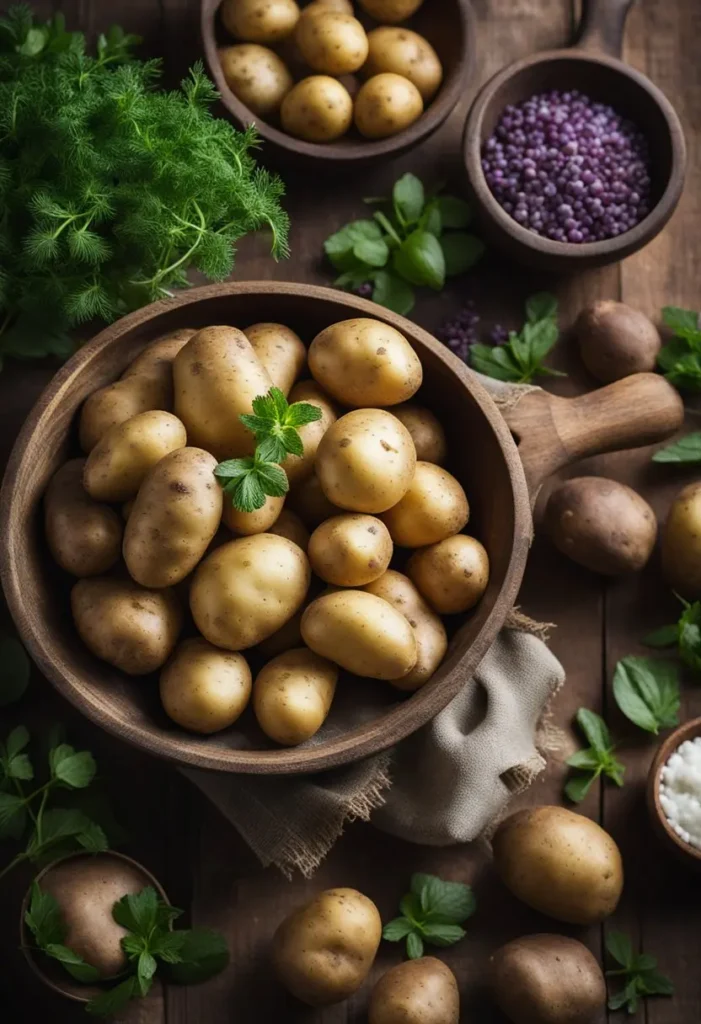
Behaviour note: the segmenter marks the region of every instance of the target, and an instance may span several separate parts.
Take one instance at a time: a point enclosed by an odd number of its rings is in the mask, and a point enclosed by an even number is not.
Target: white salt
[[[672,829],[687,843],[701,850],[701,735],[692,740],[685,740],[670,757],[662,769],[659,794],[661,806]]]

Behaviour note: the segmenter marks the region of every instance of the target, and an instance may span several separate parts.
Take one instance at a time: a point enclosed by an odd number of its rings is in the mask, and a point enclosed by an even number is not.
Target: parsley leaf
[[[452,946],[467,934],[460,925],[475,912],[476,902],[470,885],[447,881],[428,874],[416,873],[411,877],[410,890],[400,901],[401,916],[390,921],[383,927],[383,937],[388,941],[394,942],[406,939],[407,956],[412,959],[423,956],[424,943],[440,947]]]
[[[32,883],[30,903],[25,915],[25,922],[39,947],[43,948],[51,944],[62,944],[66,931],[58,902],[51,893],[43,892],[36,880]]]
[[[51,751],[50,764],[53,778],[70,789],[82,789],[88,787],[94,778],[96,771],[96,765],[92,754],[86,751],[77,752],[69,745],[63,744]]]
[[[678,670],[672,661],[630,656],[618,662],[614,671],[613,684],[614,697],[622,713],[642,729],[657,734],[661,728],[677,726],[680,701]]]
[[[669,381],[682,390],[701,391],[701,330],[698,313],[674,307],[665,307],[662,311],[662,322],[673,332],[673,336],[661,349],[658,355],[658,364]],[[669,461],[662,457],[655,461]]]
[[[664,648],[676,645],[681,659],[688,667],[697,673],[701,673],[701,601],[690,603],[679,595],[675,595],[683,606],[683,610],[677,623],[664,626],[653,631],[642,640],[647,646]]]
[[[511,332],[505,345],[493,345],[476,344],[471,346],[471,365],[476,371],[503,381],[518,383],[529,383],[538,375],[565,376],[561,372],[545,366],[543,361],[557,342],[559,334],[557,317],[558,307],[556,298],[548,293],[539,293],[526,300],[526,321],[520,333]]]
[[[658,971],[656,959],[648,954],[636,954],[629,938],[620,932],[609,932],[606,937],[606,948],[609,955],[619,966],[606,972],[607,977],[621,977],[624,981],[624,987],[618,992],[611,995],[608,1001],[608,1006],[612,1011],[625,1008],[630,1015],[636,1012],[641,998],[651,995],[659,995],[672,996],[675,990],[670,979]]]
[[[138,892],[126,895],[115,903],[112,910],[112,915],[116,923],[134,934],[142,936],[148,935],[156,925],[159,898],[155,889],[150,885]]]
[[[693,464],[701,462],[701,432],[695,432],[684,436],[666,447],[658,450],[652,457],[652,462],[670,464]]]
[[[573,802],[577,803],[583,800],[594,782],[602,775],[609,778],[618,786],[622,786],[625,768],[614,756],[615,747],[612,743],[608,727],[602,718],[589,709],[582,708],[577,712],[576,721],[591,747],[576,752],[565,761],[567,765],[576,769],[576,773],[569,778],[565,786],[565,794]]]
[[[64,945],[54,943],[50,943],[42,947],[44,952],[50,957],[59,961],[70,975],[79,982],[88,984],[96,982],[100,979],[99,971],[90,964],[85,961],[83,957]]]

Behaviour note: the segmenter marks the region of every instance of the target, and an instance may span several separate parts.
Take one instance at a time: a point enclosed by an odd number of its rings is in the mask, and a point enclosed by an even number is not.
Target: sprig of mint
[[[171,922],[181,915],[182,911],[163,901],[151,885],[136,893],[126,895],[115,903],[112,909],[113,919],[128,932],[120,941],[128,962],[127,976],[86,1004],[86,1011],[94,1016],[108,1016],[124,1008],[132,999],[146,996],[151,988],[160,963],[167,972],[169,980],[183,984],[193,984],[207,980],[225,968],[229,961],[229,951],[223,936],[209,929],[171,930]],[[94,983],[101,980],[98,971],[65,944],[66,929],[59,904],[51,894],[43,891],[35,880],[32,887],[30,904],[25,916],[25,921],[38,946],[44,953],[60,962],[72,977],[81,982]]]
[[[79,791],[87,789],[95,778],[96,766],[92,754],[87,751],[77,751],[66,743],[58,742],[49,751],[48,760],[49,778],[30,792],[27,784],[35,779],[35,769],[27,751],[31,738],[25,726],[17,726],[0,745],[0,839],[11,839],[22,843],[23,847],[0,872],[0,879],[19,864],[28,860],[38,863],[47,858],[79,850],[99,852],[108,848],[108,841],[103,828],[83,811],[75,807],[49,807],[49,800],[61,790]]]
[[[617,662],[613,679],[613,691],[616,702],[623,714],[643,730],[657,734],[661,728],[670,728],[679,724],[680,690],[678,668],[674,663],[668,660],[629,656]]]
[[[373,287],[372,300],[404,316],[410,312],[415,302],[414,287],[428,287],[439,292],[444,286],[447,278],[465,273],[482,257],[485,247],[480,239],[464,230],[470,225],[473,215],[470,205],[459,197],[436,194],[428,197],[422,180],[407,172],[394,185],[391,198],[366,198],[365,203],[380,204],[382,208],[375,211],[373,217],[350,222],[326,239],[324,247],[327,258],[340,273],[335,286],[351,291],[369,282]]]
[[[304,402],[289,404],[283,392],[279,388],[271,387],[266,395],[257,396],[252,402],[253,414],[241,414],[239,418],[254,435],[257,443],[253,456],[228,460],[217,465],[213,473],[222,483],[224,492],[240,512],[251,512],[264,506],[267,496],[283,497],[289,489],[288,479],[280,464],[290,455],[303,456],[304,446],[298,431],[299,427],[321,419],[322,412],[316,405]]]
[[[621,977],[625,983],[623,988],[608,999],[608,1008],[614,1011],[625,1008],[628,1014],[632,1015],[636,1013],[641,999],[651,995],[659,995],[670,996],[674,994],[674,987],[670,979],[658,971],[656,959],[648,954],[636,953],[629,937],[619,932],[609,932],[606,937],[606,949],[611,958],[620,967],[606,971],[606,977]]]
[[[30,661],[21,643],[12,636],[1,636],[0,641],[0,709],[20,700],[28,687],[30,675]]]
[[[471,887],[462,883],[450,882],[428,874],[416,873],[411,876],[410,891],[400,902],[401,916],[390,921],[383,927],[383,937],[388,941],[394,942],[406,939],[406,951],[410,960],[423,956],[424,943],[439,947],[448,947],[462,939],[466,933],[461,926],[476,910],[476,901]]]
[[[683,610],[677,623],[661,627],[648,634],[642,641],[648,646],[656,648],[664,648],[676,645],[681,659],[686,665],[697,673],[701,673],[701,602],[689,603],[679,595],[674,594],[683,606]]]
[[[701,390],[701,328],[698,312],[669,306],[662,309],[662,324],[671,329],[673,336],[661,349],[658,355],[658,364],[670,382],[682,390],[697,391]]]
[[[610,779],[619,787],[623,785],[625,767],[614,755],[615,747],[612,743],[608,727],[601,717],[589,709],[580,708],[576,716],[577,724],[590,744],[588,748],[577,751],[566,760],[566,764],[577,770],[565,784],[565,793],[572,802],[578,803],[583,800],[594,782],[602,775]]]
[[[556,343],[559,336],[557,299],[549,293],[543,292],[531,296],[526,302],[526,321],[520,333],[511,331],[505,344],[492,346],[483,344],[471,345],[471,366],[479,372],[499,380],[517,383],[528,383],[538,375],[557,376],[567,375],[544,365],[543,361]]]
[[[695,432],[687,435],[667,446],[657,451],[652,457],[652,462],[663,464],[695,464],[701,462],[701,432]]]

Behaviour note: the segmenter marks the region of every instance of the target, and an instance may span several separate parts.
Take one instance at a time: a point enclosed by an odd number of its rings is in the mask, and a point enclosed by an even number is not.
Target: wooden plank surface
[[[366,825],[351,826],[313,880],[288,882],[273,869],[263,870],[224,819],[171,770],[122,747],[79,719],[37,678],[28,704],[14,714],[38,730],[46,720],[64,720],[74,738],[95,751],[131,837],[128,847],[161,877],[174,903],[186,908],[193,923],[217,927],[226,933],[233,954],[230,969],[205,987],[154,992],[147,1004],[122,1014],[123,1024],[267,1024],[359,1024],[366,1019],[367,986],[346,1004],[315,1012],[297,1005],[268,980],[267,947],[275,923],[307,894],[331,885],[354,885],[376,900],[385,919],[393,914],[411,871],[428,871],[475,884],[480,908],[462,944],[444,953],[463,991],[463,1021],[496,1024],[500,1019],[482,992],[485,960],[498,944],[521,933],[554,928],[552,923],[521,906],[495,881],[484,846],[424,849],[387,837]],[[592,791],[583,808],[613,832],[623,849],[628,869],[625,896],[612,924],[631,932],[673,977],[678,992],[674,1000],[652,1000],[638,1018],[653,1024],[689,1024],[701,1015],[700,879],[682,870],[655,846],[645,816],[642,787],[654,744],[637,738],[611,707],[609,681],[617,658],[641,651],[640,638],[649,627],[667,621],[671,608],[654,566],[639,578],[608,584],[558,557],[544,540],[536,538],[520,601],[532,617],[557,623],[551,646],[567,669],[567,684],[555,702],[554,723],[565,730],[562,748],[521,803],[557,802],[565,772],[562,762],[575,744],[569,725],[577,707],[607,708],[628,769],[625,789]],[[513,270],[492,253],[480,273],[419,304],[414,318],[432,331],[470,296],[486,323],[517,323],[524,297],[538,287],[557,290],[566,326],[582,304],[600,296],[622,298],[655,316],[665,302],[699,307],[698,269],[701,264],[701,67],[697,55],[701,10],[698,0],[642,0],[630,18],[626,57],[665,89],[684,120],[690,152],[689,180],[682,206],[659,240],[622,265],[559,283]],[[236,276],[330,282],[320,259],[323,238],[346,220],[362,213],[361,195],[385,193],[399,173],[408,168],[430,181],[461,181],[458,139],[474,87],[505,63],[523,54],[563,43],[570,37],[575,10],[568,0],[475,0],[480,35],[471,92],[439,134],[421,149],[352,183],[332,184],[317,177],[285,174],[292,225],[293,259],[277,266],[269,260],[264,239],[247,240],[241,247]],[[144,35],[149,52],[165,54],[168,75],[175,82],[198,53],[197,0],[67,0],[34,4],[43,15],[63,9],[70,24],[93,32],[115,22]],[[44,993],[28,975],[16,950],[13,925],[0,934],[0,999],[6,992],[9,1022],[46,1018],[58,1024],[83,1020],[83,1010]],[[689,474],[650,465],[648,451],[597,459],[575,471],[605,473],[639,487],[663,517],[673,494]],[[0,464],[5,461],[16,430],[51,371],[45,367],[10,366],[0,374]],[[557,385],[561,394],[576,393],[591,386],[566,335],[557,356],[571,376]],[[13,922],[28,873],[0,887],[0,920]],[[372,977],[400,959],[398,947],[382,946]],[[701,690],[685,689],[684,714],[701,714]],[[600,954],[603,930],[571,930]]]

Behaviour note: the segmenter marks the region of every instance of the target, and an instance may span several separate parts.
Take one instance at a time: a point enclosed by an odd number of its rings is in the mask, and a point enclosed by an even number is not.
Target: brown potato
[[[294,30],[301,12],[294,0],[223,0],[220,9],[220,15],[225,28],[235,37],[248,42],[267,44],[277,43],[291,35]]]
[[[361,68],[368,56],[368,39],[362,24],[351,15],[327,7],[323,9],[316,8],[302,13],[295,31],[295,41],[305,62],[313,71],[327,75],[338,76],[353,73]]]
[[[281,57],[268,48],[255,43],[242,43],[233,46],[223,47],[218,51],[222,72],[229,88],[239,100],[243,103],[255,114],[264,119],[275,117],[278,113],[283,100],[294,84],[294,79]]]
[[[268,662],[256,677],[253,690],[253,707],[258,723],[267,736],[283,746],[291,746],[303,743],[317,733],[323,724],[330,710],[339,673],[338,667],[332,662],[317,655],[304,646],[282,653]]]
[[[605,979],[596,959],[588,948],[573,938],[551,934],[535,934],[516,939],[499,948],[490,958],[490,985],[495,1002],[513,1024],[591,1024],[605,1008],[607,993]]]
[[[418,549],[407,562],[407,574],[432,608],[440,614],[454,614],[467,611],[474,607],[484,594],[489,580],[489,557],[483,545],[474,538],[461,533],[433,545]]]
[[[236,508],[228,495],[224,495],[222,521],[236,536],[244,536],[267,532],[271,531],[273,526],[282,512],[285,497],[267,496],[264,505],[259,509],[249,512],[243,512]]]
[[[283,508],[273,525],[269,528],[268,532],[284,537],[296,544],[306,553],[309,540],[309,533],[304,524],[297,514],[288,509]]]
[[[601,383],[609,383],[639,372],[654,371],[661,346],[660,334],[650,319],[641,312],[625,304],[611,300],[600,300],[581,311],[574,325],[574,334],[578,342],[583,362],[591,374]]]
[[[409,18],[420,8],[424,0],[359,0],[360,5],[366,13],[381,23],[390,24],[396,24]]]
[[[353,102],[346,88],[335,78],[323,75],[314,75],[305,78],[296,84],[283,101],[281,108],[281,120],[284,131],[291,135],[311,142],[324,143],[335,141],[346,133],[352,124],[353,116]]]
[[[623,869],[620,851],[611,836],[592,820],[560,806],[540,806],[515,812],[502,822],[493,838],[494,862],[501,879],[516,897],[537,910],[559,920],[574,924],[593,924],[609,916],[616,909],[623,887]]]
[[[368,78],[381,73],[388,72],[400,75],[408,79],[418,90],[424,102],[428,103],[439,89],[443,75],[442,65],[435,50],[424,37],[404,27],[381,26],[368,33],[369,53],[362,70],[363,77]]]
[[[301,374],[306,364],[307,352],[305,345],[295,332],[282,324],[262,322],[247,327],[243,332],[250,342],[260,361],[274,384],[287,396],[296,380]]]
[[[701,597],[701,482],[696,482],[684,487],[676,497],[671,507],[663,530],[661,547],[663,575],[672,588],[686,598],[694,600]]]
[[[157,379],[169,394],[169,409],[172,405],[173,382],[172,377],[172,364],[177,354],[197,331],[193,328],[181,328],[163,335],[147,345],[138,357],[132,361],[122,375],[122,379],[137,376],[145,376]]]
[[[174,592],[170,590],[148,590],[131,581],[101,577],[77,581],[71,592],[71,604],[74,621],[80,637],[93,654],[129,675],[145,675],[155,671],[163,665],[175,646],[182,624],[182,610]]]
[[[406,547],[422,547],[439,542],[460,532],[467,523],[469,516],[469,505],[463,488],[454,476],[441,467],[428,462],[417,461],[414,476],[407,491],[397,504],[382,514],[382,518],[395,544]]]
[[[83,486],[84,459],[73,459],[62,466],[51,479],[44,498],[44,519],[47,542],[53,558],[66,571],[78,577],[101,575],[111,568],[120,558],[123,527],[120,518],[115,511],[106,505],[97,503],[88,495]]]
[[[208,735],[229,727],[238,719],[248,703],[252,687],[251,671],[243,655],[218,648],[198,636],[181,642],[161,672],[159,686],[162,704],[169,717],[184,728],[198,733]]]
[[[394,550],[389,532],[382,521],[373,516],[356,514],[345,514],[332,517],[323,523],[313,532],[308,545],[308,555],[313,571],[326,582],[339,586],[361,587],[382,575],[389,565]]]
[[[289,395],[289,403],[306,402],[317,406],[322,412],[322,418],[303,425],[298,430],[304,449],[302,456],[288,455],[283,466],[291,486],[312,475],[319,445],[323,436],[338,417],[338,410],[330,398],[314,380],[303,380],[294,385]]]
[[[316,474],[312,474],[295,486],[289,494],[287,502],[309,530],[313,530],[321,523],[332,516],[338,515],[343,510],[329,501],[322,489],[320,481]]]
[[[657,534],[657,522],[653,510],[639,494],[626,485],[600,477],[580,477],[567,480],[555,489],[549,497],[544,516],[544,528],[558,550],[592,571],[611,576],[640,571],[648,561],[654,547]]]
[[[123,378],[92,393],[86,400],[81,410],[79,425],[79,442],[83,451],[89,453],[108,430],[146,411],[153,410],[171,411],[173,403],[173,382],[167,383],[160,375],[134,374]]]
[[[445,433],[442,426],[436,416],[428,409],[412,402],[408,402],[392,407],[392,413],[400,420],[410,433],[416,449],[418,460],[440,465],[444,463],[447,455],[447,445]]]
[[[459,1024],[460,1002],[456,978],[448,966],[434,957],[427,956],[401,963],[391,968],[379,978],[371,992],[368,1013],[368,1024]]]
[[[374,140],[390,137],[402,132],[420,118],[424,110],[424,105],[421,94],[415,85],[408,79],[400,75],[391,73],[384,73],[373,76],[362,85],[355,99],[354,110],[354,119],[357,130],[367,139]]]

